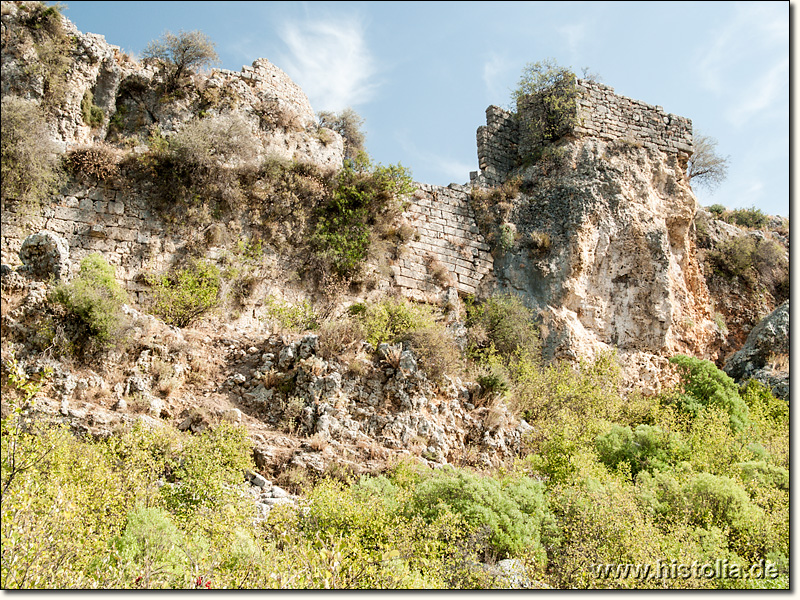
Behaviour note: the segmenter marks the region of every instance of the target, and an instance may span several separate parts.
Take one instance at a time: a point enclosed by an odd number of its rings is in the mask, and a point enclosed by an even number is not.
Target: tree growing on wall
[[[727,176],[728,164],[729,157],[722,157],[716,152],[717,140],[711,137],[698,133],[694,137],[694,152],[688,163],[687,170],[687,176],[692,186],[704,187],[710,191],[715,190]]]
[[[151,41],[143,51],[143,60],[157,65],[163,75],[166,88],[168,92],[174,91],[180,88],[182,80],[185,76],[197,69],[215,64],[219,59],[214,43],[205,33],[196,30],[174,34],[168,31],[157,40]]]
[[[558,65],[552,58],[547,60],[527,64],[522,73],[517,87],[512,93],[512,99],[516,105],[518,114],[525,112],[526,124],[533,137],[543,143],[554,141],[568,132],[577,121],[576,106],[577,90],[575,73],[571,69]]]

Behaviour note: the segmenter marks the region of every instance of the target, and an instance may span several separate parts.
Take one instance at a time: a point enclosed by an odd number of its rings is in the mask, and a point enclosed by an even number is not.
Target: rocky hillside
[[[589,564],[728,560],[770,566],[770,581],[744,581],[743,586],[788,587],[788,220],[698,205],[685,171],[693,150],[690,121],[572,76],[573,113],[556,135],[544,139],[534,125],[545,105],[535,93],[519,105],[517,115],[492,106],[477,136],[479,167],[467,185],[436,186],[414,182],[406,169],[347,154],[347,128],[323,128],[303,91],[265,58],[238,72],[194,68],[165,59],[136,61],[95,34],[81,33],[53,7],[33,2],[2,2],[2,245],[3,587],[683,587],[739,587],[742,582],[704,578],[618,581],[587,570]]]

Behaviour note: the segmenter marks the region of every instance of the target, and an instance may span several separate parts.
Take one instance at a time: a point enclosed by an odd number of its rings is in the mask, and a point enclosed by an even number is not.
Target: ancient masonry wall
[[[608,140],[626,140],[656,150],[675,155],[684,163],[693,153],[692,123],[690,119],[665,112],[661,106],[654,106],[615,94],[613,88],[598,83],[585,80],[578,80],[578,97],[576,103],[577,124],[571,133],[577,136],[590,137]],[[488,125],[479,127],[477,133],[478,156],[480,172],[471,173],[471,181],[476,184],[489,186],[501,184],[533,149],[521,134],[513,114],[492,105],[486,112]],[[525,122],[525,113],[520,115],[520,121]]]
[[[62,195],[55,196],[52,205],[44,209],[43,215],[33,218],[8,206],[2,213],[2,263],[17,267],[21,263],[18,253],[24,239],[30,234],[45,230],[58,234],[68,243],[72,268],[77,269],[81,260],[90,253],[99,252],[116,270],[116,278],[137,298],[146,288],[136,277],[144,270],[157,272],[168,267],[185,241],[165,233],[161,219],[150,211],[141,197],[110,188],[75,186]]]
[[[475,222],[475,216],[468,202],[469,188],[455,184],[445,187],[417,183],[418,188],[405,215],[406,219],[417,230],[417,235],[407,243],[406,251],[393,267],[396,283],[406,295],[423,299],[426,294],[453,286],[460,294],[472,294],[476,292],[484,277],[493,270],[493,261],[490,250]]]
[[[508,174],[518,163],[518,153],[519,131],[517,122],[512,113],[496,106],[489,106],[486,110],[486,125],[479,127],[477,132],[478,164],[486,185],[493,186],[502,184]]]
[[[73,269],[77,269],[82,258],[94,252],[100,252],[116,270],[116,277],[137,300],[143,300],[140,296],[147,288],[138,277],[145,272],[159,272],[167,269],[187,242],[185,238],[165,232],[163,221],[149,210],[143,197],[106,187],[90,187],[77,185],[55,198],[53,204],[43,211],[43,215],[30,220],[27,227],[22,226],[29,218],[10,207],[2,212],[2,263],[17,266],[21,264],[18,253],[24,239],[30,234],[45,230],[58,234],[67,242]],[[489,249],[475,223],[474,215],[468,203],[468,188],[454,184],[449,188],[418,183],[418,189],[412,197],[404,219],[417,230],[393,268],[395,282],[408,297],[427,300],[431,294],[453,286],[461,294],[474,294],[486,274],[491,272],[493,265]]]

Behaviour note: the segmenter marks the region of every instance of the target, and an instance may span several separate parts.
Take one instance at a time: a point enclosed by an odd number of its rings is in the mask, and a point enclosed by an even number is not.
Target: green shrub
[[[88,125],[94,128],[100,127],[103,124],[105,116],[104,112],[101,108],[94,104],[94,100],[92,92],[90,90],[86,90],[81,102],[81,109],[84,122]]]
[[[534,144],[545,144],[558,139],[570,131],[577,121],[576,101],[577,93],[576,76],[570,69],[559,66],[552,58],[537,63],[528,63],[523,71],[517,87],[513,92],[513,99],[516,103],[518,114],[522,119],[523,126],[528,130]]]
[[[499,558],[516,555],[526,551],[541,555],[540,532],[542,521],[547,518],[542,484],[525,477],[502,481],[471,474],[467,471],[445,468],[435,475],[421,482],[413,491],[413,510],[421,514],[426,521],[431,521],[446,510],[462,516],[472,527],[486,527],[490,530],[488,552]]]
[[[220,297],[221,276],[218,268],[208,261],[193,260],[186,267],[175,269],[169,274],[148,277],[148,282],[151,286],[153,312],[167,323],[179,327],[187,326],[218,305]]]
[[[534,313],[524,305],[520,297],[510,294],[497,294],[480,304],[472,304],[467,307],[467,325],[470,329],[473,351],[478,353],[492,346],[504,358],[520,353],[527,353],[533,357],[539,356],[541,352],[538,331],[533,322]]]
[[[282,301],[270,295],[265,301],[265,305],[268,317],[282,328],[287,330],[298,331],[313,330],[319,328],[319,317],[310,302],[305,299],[298,303],[294,304]]]
[[[51,141],[43,113],[34,102],[11,96],[5,96],[2,100],[0,139],[0,152],[2,202],[16,201],[25,206],[37,206],[50,194],[55,192],[61,176],[56,145]]]
[[[403,336],[412,331],[433,326],[435,321],[431,312],[426,306],[415,304],[401,298],[393,298],[389,297],[375,303],[353,305],[350,310],[352,315],[360,321],[364,328],[367,342],[375,346],[381,343],[393,343]]]
[[[735,431],[741,431],[749,423],[747,406],[740,396],[735,382],[726,374],[709,361],[683,355],[676,355],[670,359],[670,363],[677,366],[684,392],[682,400],[682,409],[696,416],[703,408],[713,405],[727,412],[730,418],[730,426]]]
[[[355,160],[347,160],[338,175],[335,189],[316,212],[316,225],[312,240],[312,246],[325,271],[331,271],[341,279],[358,275],[368,255],[371,246],[400,211],[400,198],[414,190],[409,171],[400,165],[378,166],[370,164],[368,158],[362,154]]]
[[[451,331],[443,323],[434,323],[430,325],[415,328],[401,337],[410,344],[419,360],[420,365],[432,380],[441,383],[445,375],[454,375],[460,372],[462,368],[461,354]]]
[[[732,210],[726,217],[726,221],[731,222],[739,226],[754,229],[759,229],[765,227],[769,221],[769,216],[764,213],[759,209],[755,207],[739,209]]]
[[[188,560],[183,548],[183,535],[164,510],[154,507],[140,507],[128,514],[127,522],[124,530],[116,541],[116,549],[125,572],[134,581],[136,586],[145,588],[181,586],[182,578],[187,566]]]
[[[707,207],[707,210],[718,217],[718,218],[726,212],[727,210],[725,206],[717,203]]]
[[[124,322],[122,306],[127,300],[127,294],[115,279],[115,269],[99,254],[91,254],[82,260],[78,276],[71,283],[58,285],[51,294],[51,300],[65,307],[69,314],[81,327],[75,339],[79,342],[84,335],[94,339],[102,345],[107,345],[116,340]]]
[[[660,427],[640,424],[633,431],[630,427],[615,425],[608,432],[597,437],[595,443],[600,460],[610,467],[615,469],[621,462],[627,462],[630,466],[631,474],[635,476],[641,470],[665,470],[673,460],[673,454],[679,450],[680,440],[663,431]]]

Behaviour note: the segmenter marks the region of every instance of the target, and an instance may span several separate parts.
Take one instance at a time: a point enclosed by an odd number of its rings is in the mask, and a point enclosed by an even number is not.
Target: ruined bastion
[[[676,156],[684,165],[693,152],[692,124],[690,119],[664,112],[663,108],[615,94],[613,88],[587,80],[577,80],[576,124],[570,133],[576,137],[592,137],[604,140],[625,140],[631,143]],[[502,184],[533,150],[530,140],[526,140],[521,131],[520,122],[524,123],[526,116],[523,110],[518,116],[497,106],[489,106],[486,111],[486,125],[478,128],[477,135],[479,171],[471,174],[473,184],[492,186]]]

